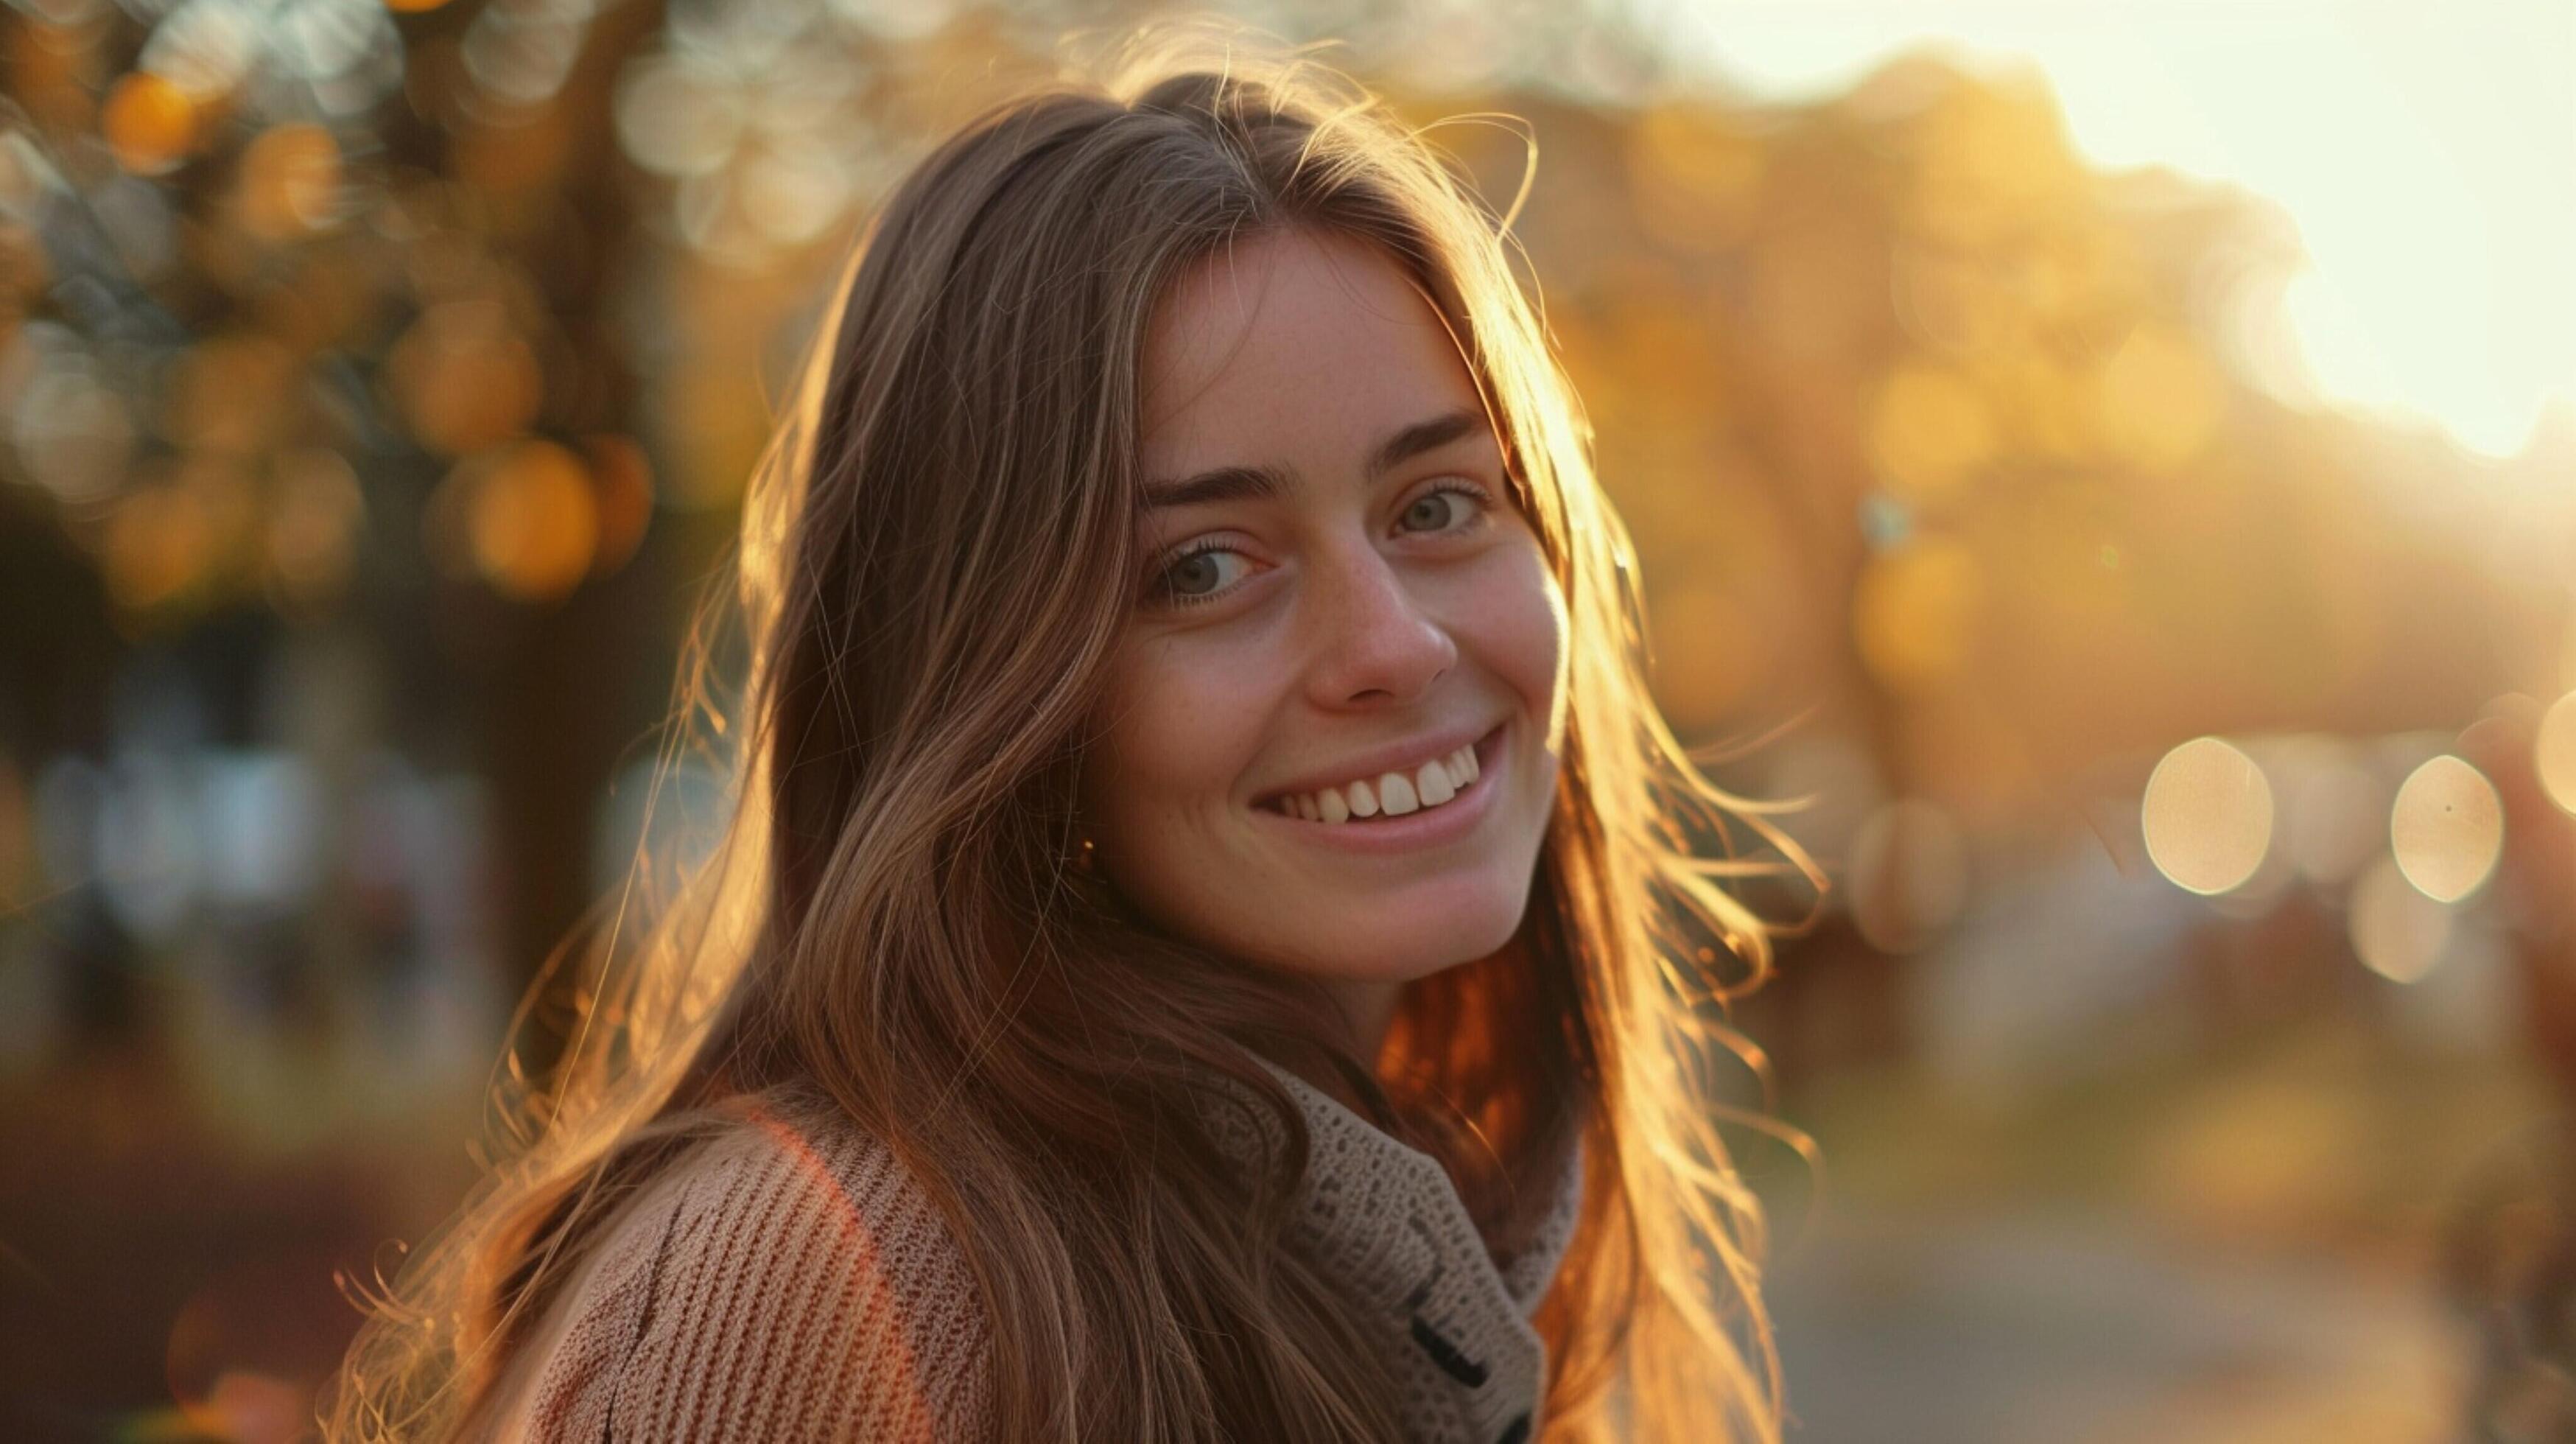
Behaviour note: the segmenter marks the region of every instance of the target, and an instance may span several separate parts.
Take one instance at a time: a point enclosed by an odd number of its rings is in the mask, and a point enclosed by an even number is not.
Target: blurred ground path
[[[2140,1239],[2134,1225],[2118,1218],[2035,1212],[1946,1222],[1845,1215],[1821,1221],[1807,1249],[1775,1273],[1773,1298],[1792,1407],[1801,1423],[1788,1437],[1830,1444],[2094,1444],[2187,1440],[2200,1444],[2418,1444],[2453,1439],[2469,1339],[2428,1289],[2333,1261],[2202,1257]]]
[[[2479,1340],[2445,1295],[2443,1239],[2468,1210],[2471,1180],[2516,1155],[2557,1112],[2549,1082],[2518,1048],[2424,1051],[2389,1015],[2389,999],[2366,994],[2199,1046],[2151,1005],[2136,1011],[2126,1044],[2101,1033],[2007,1089],[1965,1096],[1910,1063],[1836,1070],[1782,1105],[1782,1117],[1813,1134],[1826,1159],[1825,1203],[1810,1212],[1798,1167],[1766,1159],[1758,1168],[1777,1234],[1769,1291],[1798,1440],[1824,1444],[2114,1444],[2188,1440],[2195,1444],[2449,1444],[2464,1439]]]

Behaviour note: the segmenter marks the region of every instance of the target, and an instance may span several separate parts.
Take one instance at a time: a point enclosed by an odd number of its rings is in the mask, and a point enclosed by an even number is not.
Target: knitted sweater
[[[497,1437],[540,1444],[683,1441],[986,1441],[996,1434],[988,1318],[962,1254],[926,1196],[880,1143],[855,1128],[798,1129],[770,1119],[721,1136],[652,1188],[613,1228],[536,1331],[497,1404]],[[1545,1184],[1553,1194],[1533,1243],[1516,1257],[1493,1257],[1442,1167],[1284,1069],[1268,1064],[1297,1100],[1313,1139],[1312,1161],[1292,1211],[1292,1237],[1382,1335],[1401,1372],[1405,1439],[1416,1444],[1519,1444],[1535,1432],[1546,1371],[1545,1348],[1529,1321],[1575,1229],[1582,1161],[1579,1148]],[[1215,1111],[1219,1144],[1249,1159],[1257,1114]]]

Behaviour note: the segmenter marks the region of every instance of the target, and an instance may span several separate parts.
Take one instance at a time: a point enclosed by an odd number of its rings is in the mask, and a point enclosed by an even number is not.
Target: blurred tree
[[[1110,33],[1144,5],[532,0],[24,2],[0,16],[11,109],[0,126],[0,396],[11,422],[12,526],[51,526],[96,570],[107,615],[135,645],[158,646],[232,607],[289,628],[359,627],[389,659],[400,745],[469,764],[491,782],[504,968],[522,979],[591,898],[593,807],[618,752],[654,718],[685,584],[713,561],[814,299],[871,206],[920,148],[984,98],[1048,71],[1067,32]],[[2489,567],[2504,503],[2457,451],[2274,400],[2281,281],[2300,260],[2294,227],[2258,200],[2156,171],[2103,175],[2076,154],[2037,74],[1904,58],[1830,102],[1767,107],[1668,68],[1632,17],[1521,0],[1476,11],[1307,0],[1268,17],[1291,37],[1329,33],[1412,114],[1519,114],[1548,157],[1516,226],[1596,425],[1602,473],[1639,525],[1663,698],[1687,732],[1752,731],[1804,707],[1865,744],[1881,801],[1926,796],[1982,832],[2064,815],[2072,778],[2181,733],[2284,723],[2370,731],[2444,720],[2512,681],[2544,554]],[[1518,192],[1528,148],[1518,129],[1466,122],[1432,130],[1499,200]],[[1910,897],[1903,847],[1871,887]]]

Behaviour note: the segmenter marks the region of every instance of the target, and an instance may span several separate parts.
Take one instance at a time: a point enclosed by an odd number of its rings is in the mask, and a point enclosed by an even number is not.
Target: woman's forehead
[[[1183,275],[1154,315],[1145,346],[1142,441],[1149,474],[1257,458],[1240,455],[1247,447],[1313,447],[1326,437],[1368,435],[1476,401],[1476,390],[1448,326],[1404,270],[1383,252],[1361,241],[1325,232],[1268,232],[1218,253]]]

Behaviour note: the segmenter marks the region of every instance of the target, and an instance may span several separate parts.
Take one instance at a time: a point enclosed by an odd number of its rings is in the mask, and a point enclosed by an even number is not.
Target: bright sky
[[[2518,452],[2550,396],[2576,406],[2576,0],[1797,0],[1640,0],[1665,12],[1681,44],[1735,82],[1769,98],[1800,99],[1839,91],[1897,52],[1949,40],[1978,65],[2030,57],[2051,77],[2079,149],[2110,168],[2156,163],[2241,184],[2282,204],[2300,225],[2314,268],[2292,285],[2286,304],[2319,388],[2334,400],[2427,413],[2470,447],[2495,456]]]

